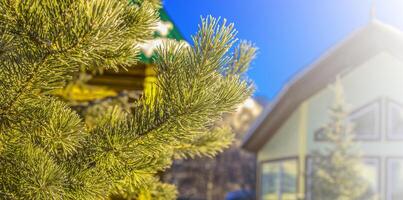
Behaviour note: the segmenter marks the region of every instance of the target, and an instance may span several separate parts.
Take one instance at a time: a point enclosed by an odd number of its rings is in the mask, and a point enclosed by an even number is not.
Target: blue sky
[[[374,0],[348,0],[251,0],[247,1],[241,0],[164,0],[165,8],[187,40],[197,31],[197,26],[200,21],[200,16],[210,15],[225,18],[234,23],[239,32],[238,38],[253,41],[259,48],[259,53],[249,72],[249,76],[255,83],[257,89],[255,95],[273,99],[287,81],[299,71],[313,62],[328,49],[342,40],[355,30],[369,23],[372,5],[375,4],[377,16],[381,21],[403,29],[403,0]]]

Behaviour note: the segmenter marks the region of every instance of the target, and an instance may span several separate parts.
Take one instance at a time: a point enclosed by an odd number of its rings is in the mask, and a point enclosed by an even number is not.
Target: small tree
[[[357,143],[353,141],[354,137],[353,126],[348,120],[348,111],[344,96],[343,88],[339,79],[338,78],[333,87],[335,100],[333,104],[330,108],[330,121],[324,128],[324,136],[327,140],[326,146],[324,151],[316,151],[312,154],[313,164],[313,180],[312,195],[314,200],[347,200],[370,199],[372,195],[368,194],[369,188],[369,184],[363,177],[361,173],[362,161],[362,157]]]
[[[117,69],[132,66],[137,60],[140,43],[151,38],[158,19],[156,11],[159,4],[155,1],[97,0],[0,0],[0,196],[5,199],[105,199],[109,198],[146,199],[175,199],[175,190],[172,186],[160,183],[156,175],[170,166],[173,158],[197,155],[214,155],[230,144],[230,132],[223,129],[213,130],[214,124],[224,113],[232,111],[252,93],[252,87],[242,77],[253,55],[254,47],[243,42],[232,55],[229,51],[236,42],[233,24],[221,24],[213,18],[204,19],[198,33],[193,38],[193,46],[177,42],[167,42],[158,50],[156,59],[157,83],[152,94],[143,96],[134,103],[129,112],[117,107],[107,107],[93,117],[90,126],[64,102],[51,95],[54,90],[63,87],[70,78],[81,69],[94,70],[105,68]]]

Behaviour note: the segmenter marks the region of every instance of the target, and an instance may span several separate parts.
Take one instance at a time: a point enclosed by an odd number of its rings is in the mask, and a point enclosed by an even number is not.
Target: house
[[[358,30],[342,42],[323,55],[318,60],[288,83],[274,102],[264,110],[262,115],[252,127],[243,142],[243,148],[257,155],[257,195],[259,200],[277,200],[311,199],[311,180],[309,175],[312,170],[310,155],[314,150],[324,149],[327,140],[323,137],[322,126],[328,122],[328,108],[333,102],[333,93],[328,85],[333,83],[338,75],[345,90],[346,99],[352,111],[349,116],[349,120],[355,124],[355,139],[360,145],[363,152],[364,164],[362,172],[364,178],[370,182],[372,191],[378,194],[381,199],[390,200],[403,199],[403,52],[403,33],[392,26],[383,23],[374,18],[369,24]]]

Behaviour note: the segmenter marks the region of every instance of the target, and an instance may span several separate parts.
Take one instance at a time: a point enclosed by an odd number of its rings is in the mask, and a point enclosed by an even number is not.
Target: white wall
[[[266,143],[258,153],[257,156],[258,161],[263,161],[270,160],[287,157],[296,156],[298,155],[298,128],[300,113],[298,108],[278,130],[276,134],[271,138],[271,140]]]

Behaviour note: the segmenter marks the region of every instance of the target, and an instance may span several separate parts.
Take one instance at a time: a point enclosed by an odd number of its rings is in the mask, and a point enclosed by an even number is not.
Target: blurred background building
[[[310,175],[313,169],[311,159],[311,153],[316,150],[323,149],[328,145],[328,140],[323,134],[323,126],[330,118],[328,109],[332,102],[332,93],[327,86],[335,81],[338,75],[345,90],[346,101],[351,105],[351,111],[347,119],[355,124],[354,132],[355,141],[359,144],[363,154],[362,178],[369,182],[372,192],[377,194],[377,199],[394,200],[403,199],[403,154],[401,150],[403,143],[403,34],[400,30],[373,18],[366,26],[359,29],[328,51],[286,85],[274,103],[266,109],[254,125],[244,141],[243,148],[257,155],[257,196],[259,200],[270,200],[285,199],[289,200],[306,199],[312,199],[312,180]]]

